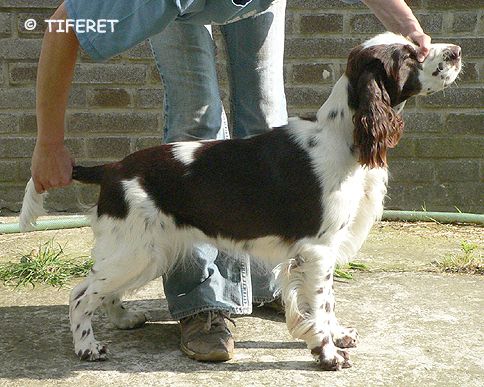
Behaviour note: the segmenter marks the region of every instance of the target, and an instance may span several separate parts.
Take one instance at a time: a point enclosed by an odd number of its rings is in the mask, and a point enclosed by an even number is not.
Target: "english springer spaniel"
[[[402,134],[403,124],[399,111],[410,96],[431,94],[453,84],[461,68],[461,48],[451,44],[433,44],[430,53],[423,63],[417,62],[416,45],[399,35],[384,32],[351,50],[345,72],[335,85],[329,98],[319,110],[315,121],[292,118],[287,125],[264,134],[245,139],[172,143],[139,151],[118,162],[92,167],[75,166],[72,179],[101,186],[97,209],[92,218],[92,227],[96,240],[92,253],[95,263],[88,277],[71,291],[69,313],[76,354],[83,360],[104,360],[107,355],[106,346],[95,339],[90,320],[94,312],[102,304],[114,325],[125,330],[145,323],[145,314],[126,310],[119,300],[125,292],[138,288],[170,270],[196,243],[207,242],[227,252],[249,254],[274,267],[278,286],[285,306],[287,327],[294,338],[302,339],[323,370],[336,370],[351,366],[346,348],[356,346],[357,331],[340,326],[334,314],[333,273],[336,262],[346,262],[356,254],[365,240],[372,225],[382,214],[387,182],[387,150],[396,146]],[[27,186],[20,219],[21,227],[28,230],[42,212],[43,196],[36,193],[31,179]]]

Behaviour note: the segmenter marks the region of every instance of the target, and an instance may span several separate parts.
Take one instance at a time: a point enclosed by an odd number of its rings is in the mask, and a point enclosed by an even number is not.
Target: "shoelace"
[[[224,323],[223,319],[225,318],[226,319],[231,322],[234,326],[235,327],[236,325],[235,320],[231,318],[229,313],[222,311],[208,311],[207,314],[207,320],[205,324],[204,329],[205,331],[209,332],[213,324],[214,325],[223,325]]]

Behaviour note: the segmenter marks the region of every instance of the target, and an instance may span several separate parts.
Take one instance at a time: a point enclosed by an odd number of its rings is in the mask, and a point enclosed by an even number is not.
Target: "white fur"
[[[176,159],[186,165],[188,165],[192,163],[194,159],[194,152],[203,144],[199,142],[178,142],[180,143],[175,143],[172,151]]]
[[[366,48],[377,45],[401,44],[406,45],[411,45],[415,47],[415,44],[400,34],[396,34],[391,32],[385,32],[374,37],[368,40],[363,43],[363,47]]]

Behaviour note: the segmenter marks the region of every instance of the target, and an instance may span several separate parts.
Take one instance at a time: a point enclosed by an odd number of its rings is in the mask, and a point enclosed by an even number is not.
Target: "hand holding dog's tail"
[[[32,177],[28,183],[26,187],[20,216],[19,220],[20,230],[24,232],[27,231],[32,231],[35,224],[36,219],[40,216],[45,215],[46,213],[43,207],[44,197],[47,195],[44,193],[39,194],[35,189],[34,183]]]
[[[19,220],[20,230],[24,232],[33,230],[36,220],[39,216],[46,215],[46,212],[43,207],[44,199],[47,194],[45,193],[37,193],[33,179],[31,178],[26,187]],[[105,170],[105,165],[90,167],[73,166],[72,179],[83,183],[94,184],[100,184],[104,176]]]

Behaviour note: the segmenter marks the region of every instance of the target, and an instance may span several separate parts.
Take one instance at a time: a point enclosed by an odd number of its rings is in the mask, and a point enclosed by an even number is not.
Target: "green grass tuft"
[[[28,254],[21,257],[18,262],[9,262],[5,264],[0,264],[0,281],[3,281],[4,285],[17,287],[31,285],[33,287],[37,284],[47,284],[57,287],[61,287],[73,278],[87,275],[93,264],[92,260],[85,257],[78,257],[84,259],[72,259],[65,255],[62,247],[52,240],[40,245],[38,249],[34,250]]]
[[[334,274],[335,278],[344,279],[353,279],[353,277],[352,273],[347,270],[357,271],[355,270],[366,271],[368,270],[368,268],[366,264],[354,262],[351,262],[346,265],[341,267],[337,267],[335,270]]]
[[[482,255],[478,250],[479,246],[477,244],[464,241],[461,244],[461,252],[458,254],[449,255],[438,261],[433,263],[438,266],[441,271],[452,273],[484,274],[484,259]]]

